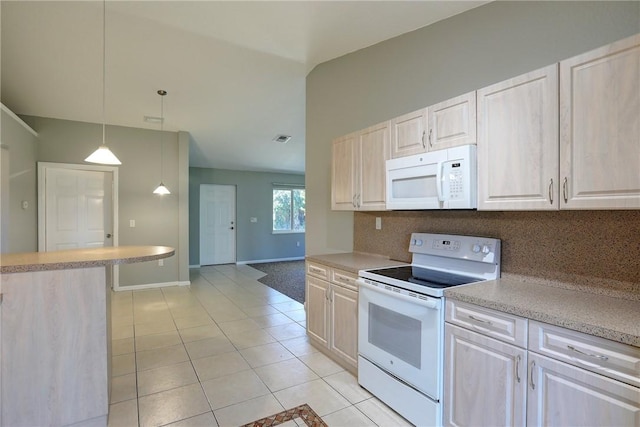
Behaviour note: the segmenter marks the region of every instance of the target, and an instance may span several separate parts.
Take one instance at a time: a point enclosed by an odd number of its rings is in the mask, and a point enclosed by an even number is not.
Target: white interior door
[[[39,251],[46,251],[92,247],[117,246],[117,239],[114,232],[116,228],[114,190],[116,179],[116,169],[111,167],[39,163]]]
[[[236,188],[232,185],[203,184],[200,188],[200,265],[206,265],[236,263]]]

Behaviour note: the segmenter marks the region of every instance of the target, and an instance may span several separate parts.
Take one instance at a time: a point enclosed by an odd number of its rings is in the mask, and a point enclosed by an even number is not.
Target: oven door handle
[[[395,298],[408,302],[426,307],[426,308],[438,310],[440,305],[437,298],[425,297],[429,300],[425,300],[415,297],[409,296],[373,285],[367,283],[362,279],[358,278],[356,282],[360,287],[376,292]]]

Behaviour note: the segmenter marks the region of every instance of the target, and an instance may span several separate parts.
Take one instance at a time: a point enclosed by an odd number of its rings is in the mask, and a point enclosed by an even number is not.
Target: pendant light
[[[157,92],[161,97],[161,117],[160,121],[161,125],[161,148],[160,179],[160,183],[158,187],[152,192],[155,194],[162,195],[166,195],[171,194],[167,187],[163,184],[163,174],[164,152],[164,147],[163,138],[164,134],[163,130],[164,118],[164,110],[163,106],[164,96],[166,96],[167,92],[163,90],[158,90]]]
[[[114,165],[121,165],[120,161],[111,151],[107,146],[106,141],[105,104],[106,54],[106,0],[103,0],[103,43],[102,72],[102,143],[98,149],[85,159],[86,162],[99,164]]]

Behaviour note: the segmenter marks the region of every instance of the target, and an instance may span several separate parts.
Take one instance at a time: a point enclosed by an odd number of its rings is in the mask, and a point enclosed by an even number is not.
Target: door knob
[[[234,230],[234,227],[230,227],[231,230]]]
[[[105,236],[108,238],[111,238],[112,236],[113,235],[109,233]]]

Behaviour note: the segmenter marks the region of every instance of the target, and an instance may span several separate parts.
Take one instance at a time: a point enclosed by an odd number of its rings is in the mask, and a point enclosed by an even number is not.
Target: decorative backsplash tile
[[[640,283],[640,210],[622,211],[491,212],[485,211],[412,211],[356,212],[354,216],[354,251],[381,254],[400,261],[410,261],[411,257],[407,249],[411,232],[426,232],[484,236],[502,239],[502,272],[572,282],[590,279],[601,279],[624,282]],[[375,230],[375,217],[382,217],[382,230]]]

